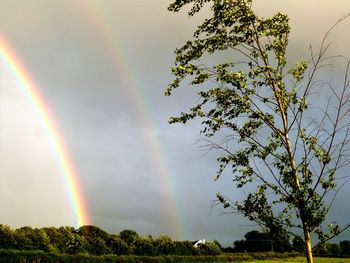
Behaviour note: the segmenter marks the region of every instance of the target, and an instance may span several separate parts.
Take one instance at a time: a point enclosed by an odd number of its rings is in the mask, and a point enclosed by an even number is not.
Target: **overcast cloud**
[[[230,177],[217,182],[212,180],[217,168],[215,153],[205,154],[196,143],[200,138],[198,122],[185,126],[167,124],[168,117],[187,109],[195,100],[194,93],[186,87],[181,88],[170,97],[164,97],[164,89],[171,79],[170,71],[174,58],[173,51],[191,36],[196,24],[205,17],[205,13],[192,19],[187,19],[186,13],[170,14],[166,9],[170,1],[162,0],[135,0],[77,1],[73,0],[47,1],[42,0],[12,1],[0,0],[0,33],[11,45],[38,85],[59,125],[74,161],[85,195],[92,224],[96,225],[112,233],[117,233],[124,229],[133,229],[144,235],[150,234],[155,236],[166,234],[179,239],[216,239],[226,244],[232,244],[232,240],[241,239],[247,231],[254,228],[251,223],[238,216],[229,215],[221,216],[221,209],[209,209],[217,191],[238,198],[242,194],[231,187]],[[28,225],[40,227],[48,226],[75,225],[64,183],[46,134],[27,97],[22,92],[4,64],[0,62],[0,223],[17,227]],[[323,0],[256,0],[256,7],[262,15],[267,16],[277,10],[289,13],[291,20],[292,30],[289,53],[290,60],[295,61],[307,55],[309,43],[317,45],[325,31],[341,17],[350,12],[350,2],[346,0],[327,1]],[[120,45],[119,49],[125,59],[119,71],[103,35],[89,12],[96,7]],[[332,52],[350,57],[349,18],[332,33]],[[350,210],[343,208],[350,197],[349,185],[346,185],[330,215],[343,223],[350,220]],[[128,77],[137,85],[138,100],[130,96]],[[350,233],[346,233],[342,238],[350,238]],[[340,71],[335,73],[335,77],[340,76]],[[165,175],[160,176],[160,171],[165,171]]]

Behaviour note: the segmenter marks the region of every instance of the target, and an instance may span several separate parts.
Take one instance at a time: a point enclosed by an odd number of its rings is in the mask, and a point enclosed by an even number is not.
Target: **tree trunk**
[[[307,261],[309,263],[313,263],[312,247],[311,244],[310,231],[308,226],[305,222],[303,225],[303,226],[305,241],[305,250]]]

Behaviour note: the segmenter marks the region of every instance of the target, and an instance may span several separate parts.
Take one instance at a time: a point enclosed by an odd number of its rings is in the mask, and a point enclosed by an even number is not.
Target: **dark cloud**
[[[206,154],[200,147],[199,122],[184,126],[166,124],[169,117],[187,109],[195,100],[195,91],[185,87],[181,88],[170,98],[164,96],[164,89],[171,79],[170,70],[174,57],[173,50],[191,37],[196,22],[202,21],[206,11],[190,21],[185,12],[174,14],[166,12],[167,1],[97,1],[99,10],[120,43],[125,61],[123,72],[119,71],[98,27],[87,12],[89,4],[70,1],[4,1],[0,2],[0,32],[8,40],[39,86],[62,131],[80,176],[92,222],[111,232],[118,232],[126,228],[135,229],[141,233],[154,235],[167,234],[175,236],[180,232],[183,239],[217,239],[227,244],[241,237],[254,226],[237,215],[221,215],[221,207],[210,208],[216,192],[222,192],[233,198],[240,198],[242,193],[234,189],[229,172],[218,182],[212,182],[217,166],[215,153]],[[49,145],[47,136],[26,97],[19,90],[6,68],[1,63],[0,80],[1,135],[0,166],[2,183],[0,187],[0,217],[7,223],[14,226],[31,225],[73,225],[74,221],[64,183],[58,170],[54,155]],[[264,15],[269,15],[274,9],[290,13],[293,29],[289,56],[293,62],[306,55],[309,43],[317,44],[323,32],[350,8],[348,0],[338,1],[336,6],[330,1],[286,1],[265,0],[256,2],[256,8]],[[334,52],[350,56],[347,49],[350,38],[345,33],[350,21],[346,21],[332,35]],[[332,212],[335,218],[343,222],[350,217],[349,212],[344,207],[348,196],[346,184]],[[180,221],[175,230],[170,228],[169,216],[179,217]],[[140,97],[136,100],[127,89],[133,89]],[[131,87],[127,78],[131,78],[135,86]],[[164,169],[165,174],[160,174],[160,168]]]

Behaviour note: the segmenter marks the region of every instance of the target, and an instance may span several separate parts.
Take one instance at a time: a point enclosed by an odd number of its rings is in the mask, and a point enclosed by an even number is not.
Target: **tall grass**
[[[276,263],[280,262],[283,263],[287,262],[294,263],[305,263],[307,262],[305,258],[306,257],[295,257],[297,258],[292,258],[282,259],[280,258],[264,260],[257,260],[249,261],[249,263]],[[315,257],[314,259],[314,263],[350,263],[350,258],[323,258]]]

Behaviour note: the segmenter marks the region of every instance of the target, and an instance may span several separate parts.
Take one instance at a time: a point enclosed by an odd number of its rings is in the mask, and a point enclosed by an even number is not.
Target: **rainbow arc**
[[[62,134],[44,98],[41,93],[39,88],[31,76],[30,73],[19,59],[14,51],[4,37],[0,35],[0,60],[9,70],[12,74],[19,87],[28,98],[33,106],[42,123],[57,159],[58,165],[61,171],[69,198],[72,212],[72,214],[76,216],[76,227],[89,224],[89,217],[81,184],[80,185],[78,174],[75,168]]]
[[[137,77],[126,56],[125,49],[118,34],[112,26],[112,24],[104,12],[103,2],[94,0],[81,2],[88,22],[94,27],[100,43],[109,55],[116,72],[123,80],[125,84],[124,89],[130,101],[134,106],[135,112],[144,124],[152,129],[155,127],[154,122],[152,118],[149,104],[142,88],[142,81]],[[175,238],[179,239],[185,235],[185,225],[181,219],[181,210],[176,198],[175,191],[176,184],[172,179],[171,173],[169,170],[161,144],[157,140],[157,138],[150,138],[147,142],[148,155],[150,163],[154,166],[156,175],[162,185],[165,199],[165,206],[164,210],[168,227],[172,232]]]

